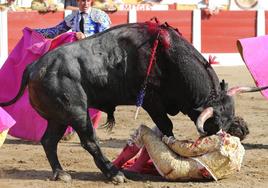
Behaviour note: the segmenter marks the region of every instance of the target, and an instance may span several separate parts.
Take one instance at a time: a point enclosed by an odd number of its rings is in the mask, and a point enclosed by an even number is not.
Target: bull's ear
[[[222,91],[226,91],[227,93],[228,87],[228,83],[225,83],[225,82],[224,78],[220,84],[221,89]]]

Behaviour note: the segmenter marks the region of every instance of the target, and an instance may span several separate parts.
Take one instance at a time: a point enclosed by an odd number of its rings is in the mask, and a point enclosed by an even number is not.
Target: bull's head
[[[224,94],[220,98],[217,102],[206,108],[202,111],[197,119],[196,124],[198,131],[202,136],[215,134],[217,132],[222,129],[224,131],[229,133],[242,139],[249,133],[246,123],[243,119],[239,117],[235,117],[234,105],[233,96],[238,93],[253,92],[260,91],[268,88],[268,86],[264,87],[234,87],[226,91],[226,85],[223,80],[221,86]]]

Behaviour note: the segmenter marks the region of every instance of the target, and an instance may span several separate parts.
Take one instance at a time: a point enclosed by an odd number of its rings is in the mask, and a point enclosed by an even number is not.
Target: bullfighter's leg
[[[173,126],[172,122],[168,116],[167,117],[167,112],[165,111],[165,107],[161,101],[161,98],[156,95],[152,95],[152,96],[149,95],[145,97],[148,98],[144,100],[143,107],[148,113],[161,132],[165,135],[169,136],[173,136],[173,131],[172,133],[173,127]],[[156,102],[151,102],[153,101],[158,101]]]
[[[66,125],[59,124],[53,121],[49,120],[48,123],[48,125],[45,133],[41,140],[41,142],[45,151],[47,157],[52,169],[53,173],[52,181],[53,180],[62,180],[67,182],[71,180],[71,177],[68,173],[64,172],[59,162],[57,154],[57,146],[59,141],[62,137],[64,134],[67,127]]]
[[[93,156],[96,166],[103,172],[105,176],[112,180],[115,183],[123,183],[125,180],[124,174],[117,169],[104,155],[101,150],[96,140],[96,137],[89,115],[85,113],[86,114],[82,116],[80,115],[78,119],[72,121],[71,123],[73,128],[74,128],[78,135],[80,139],[82,147],[86,150]]]

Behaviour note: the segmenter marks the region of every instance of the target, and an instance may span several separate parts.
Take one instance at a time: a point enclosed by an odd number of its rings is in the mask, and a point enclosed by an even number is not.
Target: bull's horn
[[[261,91],[262,90],[268,89],[268,86],[260,87],[248,87],[236,86],[238,87],[234,87],[230,89],[227,91],[227,95],[232,96],[238,93],[253,92]]]
[[[201,113],[197,119],[196,124],[197,129],[200,135],[201,134],[202,136],[206,135],[206,133],[203,128],[203,126],[206,120],[213,116],[213,108],[211,107],[207,107],[209,108],[204,109],[202,113]]]

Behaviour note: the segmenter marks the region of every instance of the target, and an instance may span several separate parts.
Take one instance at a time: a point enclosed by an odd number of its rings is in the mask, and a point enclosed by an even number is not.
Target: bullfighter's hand
[[[86,36],[81,32],[76,32],[76,38],[79,40],[81,40],[85,38]]]

